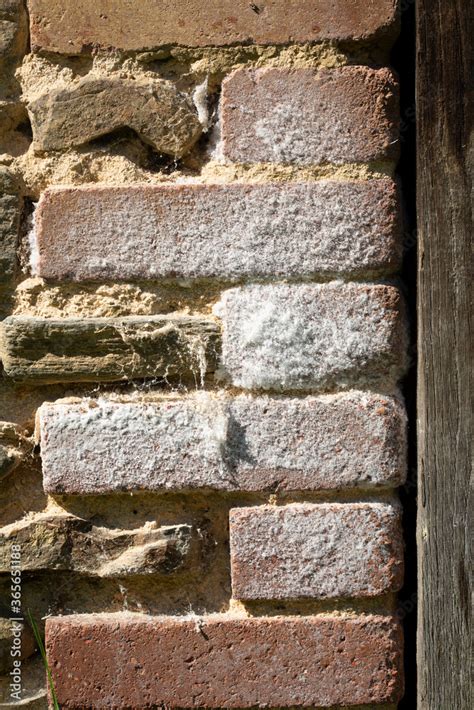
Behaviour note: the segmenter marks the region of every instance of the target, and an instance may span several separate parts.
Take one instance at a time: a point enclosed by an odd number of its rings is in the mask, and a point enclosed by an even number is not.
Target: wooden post
[[[417,83],[419,286],[418,298],[419,320],[419,377],[418,410],[419,466],[418,538],[419,602],[418,635],[418,710],[469,710],[473,707],[471,693],[469,628],[471,615],[469,585],[468,525],[470,450],[472,431],[470,309],[472,286],[470,275],[470,243],[473,235],[472,214],[473,132],[473,4],[464,0],[417,0]]]

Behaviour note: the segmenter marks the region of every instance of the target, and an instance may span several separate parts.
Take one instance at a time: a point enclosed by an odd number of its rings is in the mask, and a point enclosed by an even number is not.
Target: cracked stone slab
[[[403,403],[396,397],[354,391],[343,394],[301,398],[212,395],[201,393],[185,397],[168,397],[157,401],[119,402],[105,399],[45,403],[39,408],[37,418],[37,437],[40,443],[44,486],[47,492],[85,495],[137,490],[176,491],[203,489],[227,491],[317,490],[351,488],[395,487],[404,483],[406,472],[406,418]]]
[[[9,573],[11,549],[21,545],[21,563],[23,572],[60,570],[75,572],[90,576],[105,577],[117,577],[133,575],[162,574],[167,575],[189,566],[190,559],[196,550],[196,538],[191,527],[187,525],[166,526],[160,527],[153,523],[134,530],[111,529],[68,515],[59,515],[39,513],[0,529],[0,573]]]
[[[379,387],[386,390],[394,386],[403,375],[407,365],[407,336],[402,297],[398,289],[388,285],[331,282],[326,284],[276,284],[243,286],[225,291],[215,310],[223,322],[221,377],[235,386],[258,390],[273,390],[326,391],[359,387]]]
[[[48,383],[94,381],[116,381],[129,379],[194,377],[198,380],[215,369],[216,357],[220,336],[219,328],[213,320],[194,316],[163,315],[114,318],[82,318],[52,319],[23,316],[10,316],[0,323],[0,355],[6,376],[19,381]]]
[[[277,184],[176,185],[57,187],[48,189],[42,194],[35,216],[37,247],[36,274],[47,279],[81,281],[94,279],[217,278],[228,279],[282,277],[307,277],[339,274],[372,275],[394,272],[399,268],[401,253],[401,222],[397,188],[391,178],[365,181],[322,181],[315,183]]]
[[[284,506],[261,506],[233,509],[229,513],[232,583],[233,596],[240,600],[287,599],[312,598],[316,599],[372,597],[400,590],[403,583],[403,542],[401,520],[401,505],[391,503],[371,502],[365,503],[295,504]]]
[[[202,132],[196,109],[189,98],[179,92],[170,82],[157,80],[132,80],[113,77],[87,76],[74,86],[53,89],[28,104],[28,111],[31,118],[35,149],[46,151],[60,150],[84,144],[121,128],[127,127],[135,131],[140,138],[159,152],[180,158],[197,141]]]

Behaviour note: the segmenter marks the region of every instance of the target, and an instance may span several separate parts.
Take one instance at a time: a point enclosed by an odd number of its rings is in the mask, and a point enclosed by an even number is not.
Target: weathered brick
[[[233,618],[225,615],[174,618],[124,614],[56,617],[46,620],[47,652],[60,708],[139,708],[161,706],[176,708],[206,707],[211,708],[230,708],[352,705],[366,703],[397,702],[403,690],[402,651],[402,633],[399,625],[392,617],[372,615],[357,617],[338,616],[251,618]]]
[[[405,415],[403,405],[395,398],[360,392],[299,399],[243,396],[232,397],[198,394],[182,398],[166,398],[141,402],[115,402],[103,399],[95,401],[44,403],[37,412],[45,489],[50,493],[93,494],[125,490],[186,490],[199,489],[259,491],[264,490],[311,490],[357,487],[398,486],[405,480]]]
[[[196,109],[189,98],[179,93],[173,85],[163,80],[133,80],[94,75],[83,78],[78,84],[51,90],[27,104],[32,126],[35,148],[47,151],[58,150],[83,144],[124,127],[132,128],[143,141],[150,144],[159,152],[180,157],[197,141],[202,132]]]
[[[397,190],[393,180],[382,179],[363,182],[322,181],[317,183],[275,184],[180,185],[115,187],[53,188],[42,194],[36,215],[38,259],[36,273],[42,277],[59,280],[116,279],[149,279],[165,277],[238,279],[243,277],[296,276],[343,273],[364,274],[397,271],[400,254],[400,225]]]
[[[400,292],[393,286],[333,282],[326,284],[294,284],[252,285],[227,290],[215,310],[223,320],[222,369],[220,375],[238,387],[271,390],[330,390],[336,387],[345,389],[356,386],[380,386],[386,388],[397,381],[403,374],[406,362],[406,333]]]
[[[270,505],[230,510],[230,536],[233,597],[244,600],[274,599],[371,597],[400,590],[403,582],[403,550],[400,506],[387,503],[364,503],[296,504],[280,507]]]
[[[87,576],[106,577],[121,577],[129,575],[170,574],[186,567],[195,551],[197,538],[190,525],[181,525],[158,527],[154,522],[133,530],[124,530],[95,525],[90,521],[67,515],[39,513],[2,528],[0,532],[0,573],[9,573],[12,549],[18,545],[21,549],[21,572],[58,570],[76,572]]]
[[[225,159],[244,164],[263,162],[301,165],[331,163],[361,163],[384,160],[397,160],[398,154],[399,101],[397,80],[392,72],[385,68],[377,70],[359,65],[326,70],[269,68],[237,70],[223,81],[221,110],[222,128],[221,151]]]
[[[363,39],[392,30],[396,24],[397,0],[379,0],[369,3],[365,0],[337,0],[329,4],[323,0],[307,0],[303,3],[293,0],[275,0],[253,4],[243,0],[221,0],[211,3],[200,0],[181,0],[178,4],[166,0],[142,0],[138,3],[128,3],[118,0],[29,0],[32,42],[33,48],[69,54],[81,53],[94,45],[134,50],[173,44],[188,46],[222,45],[253,42],[261,44],[273,44],[328,39],[334,40]]]
[[[0,325],[0,355],[6,375],[16,380],[48,383],[90,381],[113,381],[137,378],[202,377],[214,369],[218,336],[218,329],[213,320],[199,317],[162,315],[114,318],[52,319],[23,316],[9,316]]]

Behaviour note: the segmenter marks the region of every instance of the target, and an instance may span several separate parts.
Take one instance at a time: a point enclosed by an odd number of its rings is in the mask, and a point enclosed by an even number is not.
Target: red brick
[[[237,70],[223,82],[221,113],[222,121],[222,154],[225,159],[240,163],[276,163],[301,165],[331,163],[360,163],[384,160],[396,160],[398,155],[399,109],[398,84],[393,72],[385,68],[377,70],[359,65],[328,70],[267,68]]]
[[[399,267],[400,247],[400,226],[397,189],[392,179],[361,182],[322,181],[317,183],[273,184],[186,185],[65,188],[52,188],[43,193],[36,214],[36,227],[38,252],[37,275],[56,280],[185,278],[293,277],[340,273],[369,274],[394,271]]]
[[[228,708],[354,705],[366,703],[397,702],[402,692],[402,631],[393,617],[371,615],[358,617],[335,616],[252,618],[238,618],[221,615],[205,617],[150,617],[129,614],[50,617],[46,623],[48,655],[60,708],[126,708],[136,710],[157,706],[176,708]]]
[[[230,534],[233,596],[242,600],[265,599],[329,598],[370,597],[400,590],[403,582],[403,550],[400,507],[393,503],[364,503],[296,504],[280,507],[270,505],[230,510]]]
[[[31,41],[34,48],[69,54],[80,53],[94,45],[131,50],[150,48],[170,44],[189,46],[224,45],[240,43],[274,44],[329,39],[333,40],[362,39],[396,29],[397,0],[334,0],[330,3],[324,0],[257,0],[254,4],[245,0],[182,0],[175,2],[168,0],[141,0],[137,2],[125,2],[121,0],[29,0],[31,24]]]

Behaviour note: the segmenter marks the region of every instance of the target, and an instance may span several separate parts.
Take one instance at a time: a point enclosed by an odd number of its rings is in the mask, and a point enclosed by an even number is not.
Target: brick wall
[[[397,0],[282,1],[43,0],[5,0],[0,6],[0,318],[0,471],[2,478],[0,521],[0,700],[11,704],[12,643],[17,625],[21,636],[22,702],[32,708],[47,708],[45,673],[26,611],[44,634],[54,687],[60,708],[395,707],[403,693],[403,637],[397,617],[397,594],[403,583],[403,539],[397,491],[406,476],[406,414],[399,386],[407,367],[407,327],[397,274],[402,258],[402,214],[395,171],[398,154],[398,81],[387,60],[398,27]],[[11,554],[20,554],[22,622],[11,622]]]

